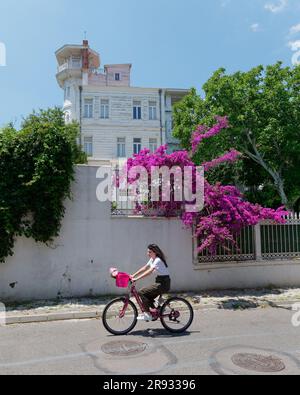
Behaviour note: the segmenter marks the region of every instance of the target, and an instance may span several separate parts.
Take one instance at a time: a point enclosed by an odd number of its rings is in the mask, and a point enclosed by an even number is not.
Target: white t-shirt
[[[170,276],[170,273],[168,269],[164,263],[160,258],[156,258],[155,260],[151,258],[147,265],[153,269],[154,267],[155,272],[160,276]]]

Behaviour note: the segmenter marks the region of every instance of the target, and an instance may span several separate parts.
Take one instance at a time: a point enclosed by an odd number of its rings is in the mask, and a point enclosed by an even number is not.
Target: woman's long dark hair
[[[148,249],[154,253],[155,253],[157,257],[161,259],[167,268],[168,268],[168,266],[166,258],[164,254],[160,248],[156,245],[154,244],[152,244],[148,246]]]

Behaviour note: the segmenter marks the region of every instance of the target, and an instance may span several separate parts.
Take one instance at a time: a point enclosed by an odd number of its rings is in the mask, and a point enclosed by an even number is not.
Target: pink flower
[[[226,117],[216,117],[218,123],[208,130],[207,127],[203,126],[204,125],[199,125],[193,135],[192,140],[192,153],[195,154],[199,146],[204,139],[207,139],[219,134],[222,130],[227,128],[229,127],[228,118]]]
[[[208,171],[214,168],[223,163],[228,162],[234,163],[235,162],[239,159],[242,154],[239,152],[233,149],[231,151],[216,159],[210,162],[207,162],[203,164],[205,171]]]

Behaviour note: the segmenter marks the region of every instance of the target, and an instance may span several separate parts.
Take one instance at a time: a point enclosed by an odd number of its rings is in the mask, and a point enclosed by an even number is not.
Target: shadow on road
[[[228,310],[235,310],[233,311],[250,309],[265,308],[270,307],[280,309],[291,311],[293,309],[289,306],[278,305],[278,304],[268,300],[251,301],[246,299],[241,298],[237,300],[235,299],[230,299],[223,302],[223,301],[219,302],[217,305],[219,309]]]
[[[187,332],[180,334],[174,334],[170,333],[163,329],[149,329],[147,330],[140,330],[131,332],[128,336],[136,336],[147,337],[166,338],[175,338],[173,337],[181,338],[190,336],[193,333],[201,333],[199,332]]]

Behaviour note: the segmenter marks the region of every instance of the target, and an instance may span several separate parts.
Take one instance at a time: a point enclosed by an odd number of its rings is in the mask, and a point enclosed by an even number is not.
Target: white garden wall
[[[269,285],[284,286],[300,286],[300,261],[282,262],[271,262],[228,264],[219,266],[194,267],[193,262],[193,246],[191,233],[183,228],[181,221],[175,219],[111,218],[110,203],[98,203],[96,196],[96,188],[99,182],[96,178],[97,167],[80,166],[77,170],[76,182],[73,188],[75,200],[66,202],[67,209],[60,236],[50,248],[46,246],[24,238],[17,239],[15,250],[15,255],[7,260],[5,264],[0,265],[0,301],[30,300],[63,297],[73,297],[112,294],[119,293],[108,274],[109,267],[115,266],[123,271],[134,272],[147,261],[146,252],[148,244],[157,242],[166,253],[173,278],[173,291],[199,291],[209,289],[261,287]]]

